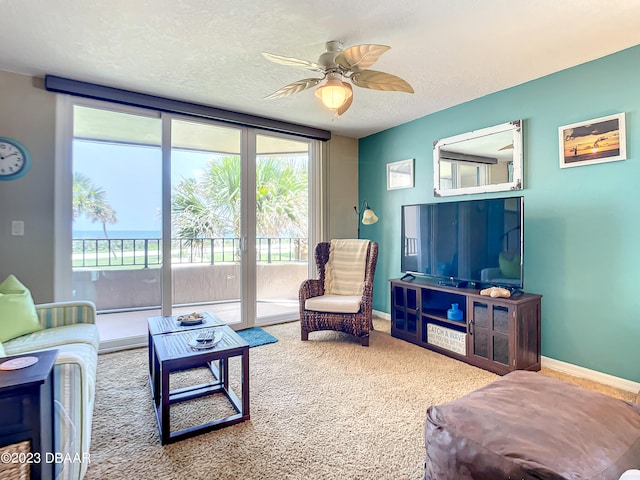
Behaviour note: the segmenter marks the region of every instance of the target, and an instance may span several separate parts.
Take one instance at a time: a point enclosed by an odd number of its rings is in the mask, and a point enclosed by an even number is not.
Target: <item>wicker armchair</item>
[[[378,253],[378,244],[374,242],[369,243],[366,262],[363,293],[359,309],[356,313],[346,313],[306,310],[305,305],[307,299],[324,295],[325,269],[329,256],[330,242],[320,242],[315,249],[315,259],[319,274],[319,279],[307,279],[301,285],[299,292],[301,330],[301,340],[306,341],[310,332],[324,330],[331,330],[344,332],[355,336],[360,339],[362,346],[369,346],[369,330],[373,329],[372,318],[373,283]]]

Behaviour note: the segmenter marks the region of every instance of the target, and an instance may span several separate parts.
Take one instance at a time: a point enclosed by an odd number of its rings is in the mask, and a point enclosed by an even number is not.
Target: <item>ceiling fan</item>
[[[344,50],[340,41],[328,41],[326,45],[326,52],[320,55],[318,62],[313,62],[305,60],[262,52],[266,59],[279,64],[318,72],[322,74],[322,78],[307,78],[287,85],[264,98],[273,99],[291,95],[321,84],[316,90],[315,94],[327,108],[335,111],[337,116],[344,114],[351,105],[353,100],[353,90],[350,84],[346,80],[359,87],[384,91],[396,91],[414,93],[412,86],[401,78],[388,73],[367,69],[377,61],[382,54],[389,50],[389,46],[370,44],[355,45]]]

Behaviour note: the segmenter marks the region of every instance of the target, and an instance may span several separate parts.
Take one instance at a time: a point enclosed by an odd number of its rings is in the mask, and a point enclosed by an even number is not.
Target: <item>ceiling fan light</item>
[[[327,82],[316,90],[315,94],[328,109],[335,110],[340,107],[351,97],[352,93],[350,89],[344,86],[343,82],[337,79],[328,79]]]

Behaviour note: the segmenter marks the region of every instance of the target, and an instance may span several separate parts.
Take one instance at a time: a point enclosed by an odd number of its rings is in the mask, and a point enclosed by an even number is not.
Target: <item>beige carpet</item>
[[[424,456],[424,420],[427,407],[460,397],[498,378],[493,374],[391,337],[387,320],[374,320],[377,330],[372,333],[370,348],[361,347],[354,337],[332,332],[311,333],[309,342],[300,342],[298,322],[266,328],[279,342],[250,349],[251,420],[163,447],[160,443],[148,384],[147,349],[140,349],[101,355],[99,360],[90,467],[85,479],[275,479],[416,479],[422,479]],[[228,409],[220,397],[172,406],[172,430],[199,423]],[[172,388],[206,380],[204,369],[172,375]],[[630,401],[634,395],[604,387],[604,392]],[[590,387],[588,383],[550,372],[543,372]],[[237,361],[231,369],[238,371]]]

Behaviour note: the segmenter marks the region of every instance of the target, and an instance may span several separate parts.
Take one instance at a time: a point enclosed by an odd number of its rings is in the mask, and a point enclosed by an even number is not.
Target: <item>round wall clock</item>
[[[21,177],[28,171],[31,165],[31,157],[26,147],[16,140],[4,137],[0,137],[0,181],[5,180],[13,180]]]

